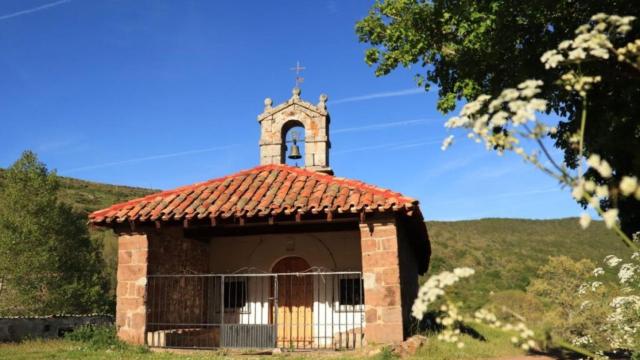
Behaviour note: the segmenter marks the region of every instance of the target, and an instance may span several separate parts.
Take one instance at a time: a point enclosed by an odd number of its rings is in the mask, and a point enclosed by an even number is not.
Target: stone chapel
[[[260,127],[260,165],[232,174],[135,199],[89,214],[91,225],[112,228],[118,236],[117,296],[116,321],[119,337],[129,343],[172,348],[277,348],[288,350],[311,349],[352,349],[367,343],[397,343],[409,336],[415,319],[411,318],[411,307],[418,290],[418,277],[428,270],[430,246],[426,228],[417,200],[392,191],[358,181],[335,176],[330,164],[330,119],[325,94],[315,104],[302,100],[300,89],[294,88],[291,98],[276,106],[267,97],[263,113],[257,116]],[[299,167],[285,164],[288,150],[303,163]],[[286,137],[293,127],[301,129],[300,139]]]

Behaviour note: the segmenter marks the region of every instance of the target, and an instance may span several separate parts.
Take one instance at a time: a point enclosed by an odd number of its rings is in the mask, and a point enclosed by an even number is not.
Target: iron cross
[[[307,68],[301,66],[299,61],[297,61],[296,66],[289,69],[296,72],[295,82],[296,86],[297,89],[304,80],[304,78],[300,76],[300,73]]]

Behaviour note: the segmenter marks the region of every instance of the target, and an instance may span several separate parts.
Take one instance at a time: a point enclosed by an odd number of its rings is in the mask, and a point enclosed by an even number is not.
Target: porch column
[[[128,343],[141,345],[145,343],[146,315],[145,295],[147,280],[148,239],[145,234],[121,234],[118,239],[117,295],[116,314],[116,325],[119,338]]]
[[[398,247],[398,239],[395,220],[392,218],[384,220],[372,220],[360,224],[362,263],[364,285],[366,326],[364,331],[367,342],[382,344],[403,342],[403,324]]]

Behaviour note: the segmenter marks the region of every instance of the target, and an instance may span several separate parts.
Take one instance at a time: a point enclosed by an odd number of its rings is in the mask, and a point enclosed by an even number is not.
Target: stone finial
[[[295,99],[300,99],[301,92],[300,88],[296,87],[294,87],[292,91],[292,98]]]
[[[321,94],[319,98],[319,102],[317,106],[319,109],[326,110],[326,103],[328,99],[328,96],[325,94]]]
[[[264,103],[265,107],[265,111],[267,111],[271,109],[272,108],[272,104],[273,102],[271,98],[265,98]]]

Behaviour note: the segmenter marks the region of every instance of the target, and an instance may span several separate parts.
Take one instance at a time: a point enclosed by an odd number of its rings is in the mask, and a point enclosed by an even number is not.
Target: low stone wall
[[[109,315],[64,315],[60,316],[38,317],[22,317],[0,318],[0,342],[5,342],[18,341],[30,338],[55,338],[63,336],[65,333],[73,331],[73,329],[82,325],[109,325],[113,324],[113,317]]]

